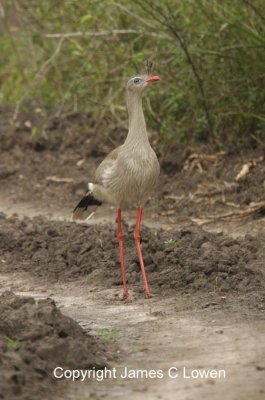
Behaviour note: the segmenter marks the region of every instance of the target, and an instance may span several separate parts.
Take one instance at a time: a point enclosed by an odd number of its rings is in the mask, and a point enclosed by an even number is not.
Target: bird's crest
[[[146,62],[146,69],[147,75],[151,75],[154,67],[154,62],[149,59],[147,59]]]

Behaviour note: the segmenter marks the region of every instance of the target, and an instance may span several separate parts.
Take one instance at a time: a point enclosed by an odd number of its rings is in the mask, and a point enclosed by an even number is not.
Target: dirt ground
[[[0,332],[3,344],[0,349],[8,366],[8,379],[4,381],[5,397],[14,392],[17,398],[59,399],[64,389],[63,398],[76,399],[176,399],[193,399],[203,397],[207,399],[262,399],[265,391],[265,343],[264,339],[265,289],[264,257],[265,253],[265,166],[263,150],[257,149],[244,153],[220,152],[204,148],[196,149],[173,145],[162,147],[156,134],[152,134],[152,141],[160,159],[162,170],[159,186],[144,211],[144,221],[142,231],[142,247],[153,298],[144,300],[140,268],[133,240],[133,224],[135,210],[125,210],[125,254],[130,297],[128,302],[120,301],[122,286],[116,240],[115,209],[109,206],[100,207],[93,218],[82,224],[70,221],[71,211],[86,189],[86,184],[96,165],[108,151],[124,140],[125,132],[114,131],[109,139],[98,133],[95,124],[89,116],[72,115],[59,120],[45,121],[45,135],[34,138],[35,127],[41,122],[36,116],[21,114],[15,123],[11,121],[12,109],[1,109],[0,208],[0,291],[10,290],[23,298],[19,300],[9,293],[1,298]],[[120,373],[124,368],[164,370],[164,379],[113,379],[67,382],[53,379],[50,372],[56,363],[61,363],[63,367],[81,369],[91,365],[116,367]],[[193,369],[214,369],[227,371],[224,379],[190,379],[183,376],[184,366],[190,374]],[[37,341],[23,335],[27,325],[37,327],[41,324],[44,333]],[[46,358],[45,344],[49,344],[49,349],[57,348],[59,340],[63,344],[59,358]],[[66,321],[70,321],[74,333],[65,339],[59,336],[58,330]],[[41,380],[34,366],[39,362],[39,348],[45,347],[41,362],[45,364],[45,377]],[[166,375],[169,367],[177,367],[181,373],[174,380]],[[47,323],[54,312],[57,319],[56,326],[46,333]],[[16,364],[13,360],[19,363],[19,385],[12,375]],[[68,360],[64,356],[69,346],[69,341],[74,346]],[[23,350],[26,345],[28,364],[24,367]],[[29,375],[35,383],[30,390],[28,383]],[[71,317],[85,329],[85,334],[78,325],[66,317]],[[7,347],[15,341],[12,351]],[[24,319],[24,307],[29,311]],[[20,331],[20,317],[24,322]],[[47,297],[56,301],[57,307]],[[14,328],[14,321],[18,321],[18,326]],[[33,299],[43,300],[37,304]]]

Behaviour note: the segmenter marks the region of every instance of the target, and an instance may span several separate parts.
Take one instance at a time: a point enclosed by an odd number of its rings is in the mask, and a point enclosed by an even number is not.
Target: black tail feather
[[[102,203],[95,198],[91,192],[88,192],[81,200],[77,205],[74,210],[72,215],[72,219],[85,219],[89,216],[90,212],[90,210],[89,209],[89,214],[87,211],[89,206],[100,206]]]
[[[100,206],[102,203],[95,198],[91,192],[88,192],[81,200],[77,205],[74,211],[78,208],[82,208],[85,210],[87,210],[88,206]]]

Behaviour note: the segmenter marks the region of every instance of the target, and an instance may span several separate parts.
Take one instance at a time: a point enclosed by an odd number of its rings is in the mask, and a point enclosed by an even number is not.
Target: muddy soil
[[[23,296],[31,296],[31,300],[19,300],[19,310],[3,301],[3,316],[8,310],[7,323],[24,316],[24,308],[30,310],[27,331],[34,332],[33,326],[48,334],[26,342],[23,329],[14,329],[15,337],[9,331],[2,333],[12,340],[0,347],[12,378],[13,356],[20,364],[21,382],[17,398],[23,398],[28,383],[25,373],[35,377],[38,372],[30,364],[24,367],[21,350],[27,345],[27,356],[48,343],[56,349],[59,342],[74,343],[68,359],[57,359],[74,368],[85,368],[81,355],[74,356],[75,344],[82,342],[93,353],[84,355],[91,364],[117,366],[120,370],[126,365],[136,368],[167,369],[172,366],[192,368],[224,368],[228,374],[226,381],[206,380],[111,380],[69,384],[64,398],[118,399],[175,399],[177,394],[180,400],[203,398],[211,400],[227,399],[240,400],[252,398],[258,400],[264,397],[265,345],[264,341],[265,289],[264,255],[265,251],[264,185],[265,167],[262,148],[242,153],[228,151],[222,153],[206,148],[185,148],[181,145],[162,147],[157,134],[152,134],[152,142],[159,156],[162,170],[159,186],[145,208],[142,232],[142,246],[149,280],[154,298],[144,300],[141,273],[133,239],[132,217],[136,211],[126,211],[124,224],[126,265],[130,296],[128,302],[119,301],[122,291],[115,225],[115,209],[105,205],[88,223],[78,224],[70,221],[71,211],[84,192],[89,177],[107,152],[122,142],[127,131],[114,129],[107,138],[101,133],[91,116],[75,114],[59,119],[41,119],[40,115],[21,113],[15,123],[11,118],[14,110],[2,108],[0,112],[0,185],[0,287],[0,291],[11,290]],[[49,371],[56,359],[67,351],[65,347],[60,355],[55,350],[51,360],[43,356],[45,375],[32,392],[30,398],[60,398],[56,386],[63,390],[65,382],[55,383],[55,392],[47,391],[46,397],[39,397],[51,378]],[[54,299],[63,312],[105,342],[104,346],[83,332],[75,325],[72,336],[61,338],[59,332],[66,322],[48,296]],[[236,179],[245,163],[249,163],[249,171],[241,181]],[[11,393],[14,388],[14,383],[5,385],[6,393]],[[58,320],[55,325],[47,325],[54,314]],[[7,352],[14,339],[17,347]],[[262,205],[252,210],[253,203]],[[9,329],[10,324],[4,324],[3,329]],[[206,219],[215,216],[210,224]],[[37,304],[32,298],[43,300]],[[40,307],[40,313],[32,314]],[[115,357],[111,349],[114,343]]]
[[[0,369],[0,375],[1,399],[53,399],[56,392],[59,399],[62,394],[53,375],[53,369],[59,366],[63,368],[75,368],[76,364],[89,369],[102,369],[107,366],[106,349],[93,337],[89,335],[72,319],[63,315],[52,299],[41,300],[37,302],[31,297],[20,297],[9,291],[3,293],[0,297],[0,356],[1,360]]]
[[[224,293],[255,293],[255,300],[260,295],[260,306],[265,299],[263,295],[265,287],[264,265],[265,251],[265,236],[257,239],[249,235],[244,238],[233,239],[223,235],[204,232],[201,227],[191,226],[184,229],[167,232],[160,230],[155,231],[144,227],[142,231],[142,248],[145,259],[146,269],[153,292],[163,296],[169,292],[173,295],[181,290],[187,293],[201,291]],[[111,225],[88,226],[80,224],[48,221],[41,217],[30,219],[7,218],[0,214],[1,266],[1,272],[11,272],[24,271],[49,281],[68,281],[82,276],[91,285],[102,285],[105,289],[122,285],[115,227]],[[125,225],[127,277],[130,286],[142,293],[142,280],[140,266],[133,238],[133,228]]]

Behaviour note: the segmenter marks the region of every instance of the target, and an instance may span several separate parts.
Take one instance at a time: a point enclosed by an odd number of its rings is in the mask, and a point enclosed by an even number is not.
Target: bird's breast
[[[157,182],[160,170],[157,158],[153,150],[148,153],[146,152],[131,153],[128,155],[124,154],[117,162],[114,168],[106,173],[104,186],[115,196],[117,204],[129,203],[144,203],[148,197]]]

